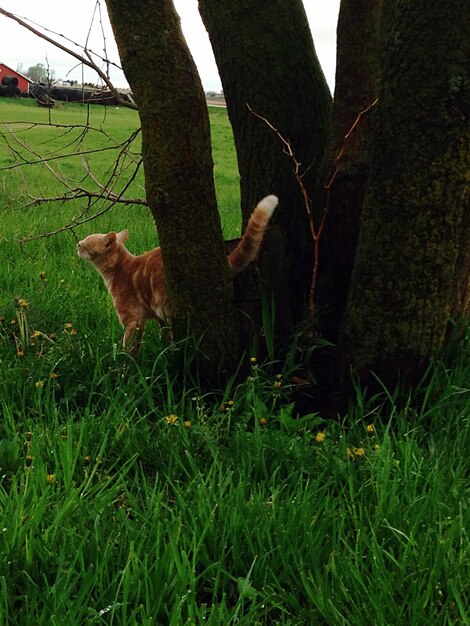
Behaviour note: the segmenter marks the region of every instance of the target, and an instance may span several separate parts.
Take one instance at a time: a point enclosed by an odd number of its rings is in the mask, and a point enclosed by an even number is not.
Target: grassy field
[[[106,139],[110,147],[126,139],[138,126],[135,112],[95,106],[90,113],[93,126],[105,130],[110,139],[99,133],[18,123],[48,121],[49,110],[0,99],[1,128],[0,173],[0,398],[0,626],[145,625],[243,625],[424,626],[469,624],[469,525],[470,365],[468,346],[461,346],[443,363],[436,363],[418,402],[399,393],[365,400],[359,391],[348,416],[334,423],[313,415],[294,417],[288,377],[296,346],[286,363],[259,363],[246,357],[250,371],[245,381],[203,395],[187,371],[189,356],[184,344],[165,348],[150,323],[141,353],[132,356],[119,349],[120,328],[98,273],[76,256],[74,236],[68,231],[19,245],[19,239],[57,230],[82,212],[86,218],[107,205],[97,202],[85,213],[83,201],[31,204],[31,196],[54,196],[60,192],[58,181],[43,162],[26,168],[11,167],[21,158],[40,160],[38,154],[95,148]],[[225,110],[211,108],[216,182],[226,236],[237,236],[239,227],[236,159]],[[155,229],[146,208],[137,205],[116,207],[74,230],[79,237],[91,232],[131,227],[129,247],[136,253],[155,245]],[[88,184],[80,157],[50,163],[76,185]],[[74,104],[50,112],[54,124],[84,124],[88,110]],[[86,157],[103,180],[112,172],[118,149]],[[127,192],[129,198],[143,195],[141,172]],[[135,145],[127,174],[138,157]]]

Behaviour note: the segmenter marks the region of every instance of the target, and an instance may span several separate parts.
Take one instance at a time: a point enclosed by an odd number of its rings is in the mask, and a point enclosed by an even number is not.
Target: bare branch
[[[52,231],[33,236],[25,237],[20,240],[20,245],[23,245],[28,242],[31,241],[50,237],[66,231],[71,231],[78,226],[87,223],[108,212],[116,204],[120,202],[130,203],[129,200],[124,199],[123,195],[134,180],[142,163],[141,159],[135,169],[131,177],[127,182],[120,194],[111,201],[110,205],[96,212],[90,216],[86,217],[85,216],[88,212],[90,205],[80,213],[78,217],[68,224]],[[102,194],[84,193],[84,197],[87,197],[90,202],[92,196],[100,199],[104,199]],[[145,201],[139,200],[136,204],[145,204]]]
[[[357,115],[356,119],[346,135],[344,136],[342,144],[335,161],[335,166],[332,173],[326,181],[323,186],[325,190],[325,200],[321,219],[317,229],[315,225],[313,210],[313,202],[303,181],[303,177],[308,169],[301,173],[301,164],[296,157],[290,141],[283,136],[277,128],[264,117],[259,114],[247,103],[247,107],[251,114],[262,121],[277,135],[283,146],[283,151],[291,160],[293,164],[293,172],[302,195],[308,218],[312,238],[314,245],[314,259],[311,283],[309,295],[309,308],[311,327],[313,333],[313,329],[315,308],[315,296],[319,264],[319,248],[320,238],[325,228],[326,220],[330,207],[330,190],[339,171],[340,165],[345,153],[347,144],[352,134],[363,116],[379,102],[377,97],[373,102]]]
[[[70,48],[63,45],[32,26],[19,17],[12,13],[11,13],[0,7],[0,13],[6,17],[15,21],[22,26],[39,37],[52,44],[76,59],[80,62],[94,70],[108,87],[121,105],[137,110],[138,108],[135,104],[124,99],[110,80],[108,75],[100,69],[98,65],[93,60],[90,53],[85,50],[88,58],[79,54]]]

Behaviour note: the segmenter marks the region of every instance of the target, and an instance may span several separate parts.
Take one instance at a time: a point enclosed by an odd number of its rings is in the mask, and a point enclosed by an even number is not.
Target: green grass
[[[436,363],[418,402],[399,393],[366,399],[360,392],[346,419],[327,422],[315,415],[294,417],[289,376],[296,358],[296,346],[285,363],[249,363],[246,379],[204,395],[192,381],[186,344],[164,348],[150,323],[141,353],[129,356],[118,348],[121,331],[99,275],[76,256],[73,236],[65,233],[19,246],[18,238],[55,229],[75,215],[78,207],[60,204],[26,206],[31,188],[56,191],[43,165],[34,172],[1,171],[0,272],[0,408],[0,626],[132,625],[272,625],[469,625],[469,520],[470,364],[467,345],[462,345],[450,364]],[[238,214],[236,163],[225,111],[212,110],[216,183],[221,204]],[[99,219],[99,228],[89,224],[77,228],[77,234],[132,225],[131,240],[137,251],[152,246],[154,227],[144,207],[116,207]],[[112,137],[124,138],[137,126],[134,112],[96,107],[92,113]],[[49,114],[22,102],[12,106],[0,100],[0,117],[14,122]],[[83,119],[83,108],[76,105],[52,112],[67,121]],[[0,158],[3,165],[12,157],[2,148]],[[105,159],[95,167],[106,171]]]

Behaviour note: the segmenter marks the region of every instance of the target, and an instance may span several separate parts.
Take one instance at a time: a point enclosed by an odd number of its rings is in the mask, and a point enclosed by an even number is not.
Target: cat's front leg
[[[140,345],[144,329],[145,324],[145,320],[132,320],[125,325],[123,340],[123,345],[126,350],[130,352],[137,351]]]

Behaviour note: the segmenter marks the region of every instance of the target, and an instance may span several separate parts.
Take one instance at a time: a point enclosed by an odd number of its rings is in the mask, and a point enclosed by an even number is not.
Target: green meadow
[[[121,330],[100,276],[74,252],[76,240],[90,233],[130,228],[129,248],[137,254],[157,244],[154,224],[147,208],[138,204],[113,205],[98,198],[63,201],[64,186],[98,192],[101,184],[112,180],[115,192],[132,199],[143,198],[143,173],[138,167],[140,137],[126,141],[138,128],[137,114],[127,109],[65,105],[49,111],[30,102],[0,99],[0,588],[0,626],[138,625],[201,625],[453,626],[470,624],[469,593],[470,360],[467,342],[454,346],[430,370],[426,385],[413,395],[400,390],[367,398],[359,389],[348,415],[327,421],[315,414],[295,415],[290,377],[301,357],[295,341],[284,362],[258,362],[252,353],[245,354],[246,377],[230,380],[224,388],[202,391],[192,369],[190,344],[163,345],[154,324],[149,324],[140,353],[128,354],[120,348]],[[225,236],[238,236],[241,223],[236,158],[226,111],[210,108],[215,180]]]

